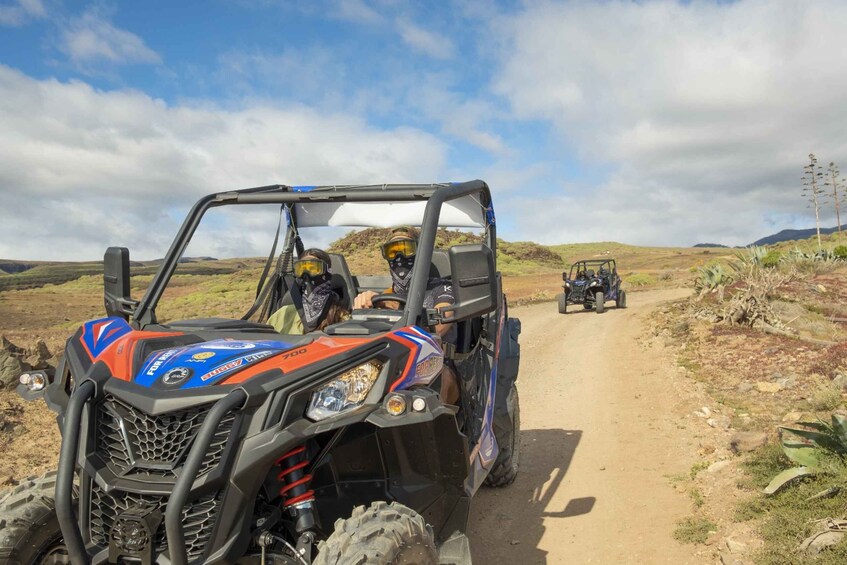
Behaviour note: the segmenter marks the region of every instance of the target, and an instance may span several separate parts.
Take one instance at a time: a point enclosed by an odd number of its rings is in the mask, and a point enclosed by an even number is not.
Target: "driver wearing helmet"
[[[332,274],[330,257],[325,251],[315,248],[311,248],[304,251],[293,266],[295,284],[291,291],[292,304],[285,304],[270,316],[268,322],[279,333],[290,335],[298,335],[314,331],[321,331],[330,325],[349,318],[349,312],[342,306],[340,297],[331,287]]]
[[[404,226],[392,229],[388,239],[381,247],[383,257],[388,263],[393,286],[384,292],[407,298],[412,275],[412,269],[415,262],[419,232],[415,227]],[[423,305],[425,309],[450,306],[456,302],[452,290],[452,281],[448,278],[436,278],[429,279]],[[455,371],[450,363],[445,363],[442,373],[441,398],[445,403],[454,404],[459,400],[459,389]],[[442,323],[432,329],[440,336],[443,343],[451,343],[455,345],[457,341],[457,327],[451,323]],[[371,299],[379,293],[372,291],[364,291],[355,298],[353,308],[358,309],[375,307]],[[396,309],[401,309],[399,302],[390,300],[379,303],[377,307]]]

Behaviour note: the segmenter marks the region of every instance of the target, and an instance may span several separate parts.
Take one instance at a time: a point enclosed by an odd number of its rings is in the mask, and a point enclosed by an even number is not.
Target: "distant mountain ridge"
[[[816,236],[817,231],[814,227],[807,229],[785,229],[775,234],[770,235],[753,242],[750,246],[759,246],[770,245],[786,241],[801,240]],[[838,231],[838,226],[830,228],[821,228],[820,233],[823,235],[828,235]],[[842,231],[847,231],[847,224],[841,226]]]

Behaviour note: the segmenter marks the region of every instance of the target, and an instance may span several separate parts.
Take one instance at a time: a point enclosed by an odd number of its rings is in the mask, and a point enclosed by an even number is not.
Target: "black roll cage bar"
[[[615,259],[593,259],[589,260],[580,260],[573,263],[570,268],[568,272],[568,276],[569,280],[575,269],[579,272],[578,266],[582,265],[583,269],[589,266],[594,266],[603,265],[608,263],[612,265],[612,268],[610,272],[616,274],[616,263]]]
[[[480,202],[486,223],[486,243],[496,256],[496,226],[492,216],[487,213],[492,205],[490,190],[487,184],[480,179],[459,183],[437,184],[353,185],[316,187],[305,190],[286,185],[272,185],[218,193],[207,195],[196,202],[181,226],[162,263],[134,312],[133,321],[140,328],[157,323],[155,309],[177,267],[178,263],[206,212],[212,208],[229,205],[266,204],[290,204],[316,202],[397,202],[426,201],[421,227],[416,263],[405,308],[397,326],[419,325],[427,323],[422,309],[430,270],[418,266],[431,264],[442,205],[448,201],[476,193],[480,195]],[[291,221],[296,227],[296,218],[292,215]]]

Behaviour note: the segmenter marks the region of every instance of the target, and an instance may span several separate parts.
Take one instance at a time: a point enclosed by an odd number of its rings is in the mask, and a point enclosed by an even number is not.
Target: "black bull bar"
[[[84,407],[95,394],[96,386],[92,380],[84,380],[70,397],[62,428],[63,437],[56,480],[55,507],[60,527],[71,563],[75,565],[89,565],[90,557],[86,549],[81,530],[80,521],[74,513],[74,496],[73,485],[76,462],[78,457],[82,416]],[[182,518],[182,512],[205,455],[223,418],[232,410],[243,405],[248,396],[243,389],[235,389],[215,403],[200,428],[186,459],[183,471],[177,479],[167,504],[165,514],[165,527],[171,563],[175,565],[187,565],[188,561]]]

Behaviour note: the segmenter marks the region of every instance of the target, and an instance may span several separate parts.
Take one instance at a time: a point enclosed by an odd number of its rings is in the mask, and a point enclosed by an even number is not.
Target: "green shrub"
[[[839,245],[834,248],[833,253],[836,259],[841,260],[847,260],[847,246],[843,245]]]
[[[636,287],[651,285],[656,283],[656,279],[652,276],[648,274],[644,273],[635,273],[628,276],[624,280],[629,286]]]
[[[770,250],[762,257],[761,261],[761,265],[766,268],[775,268],[780,262],[782,258],[782,253],[777,250]]]
[[[710,520],[700,517],[688,517],[678,522],[677,527],[673,533],[673,537],[678,541],[682,543],[699,544],[705,544],[709,536],[717,530],[717,525]]]

